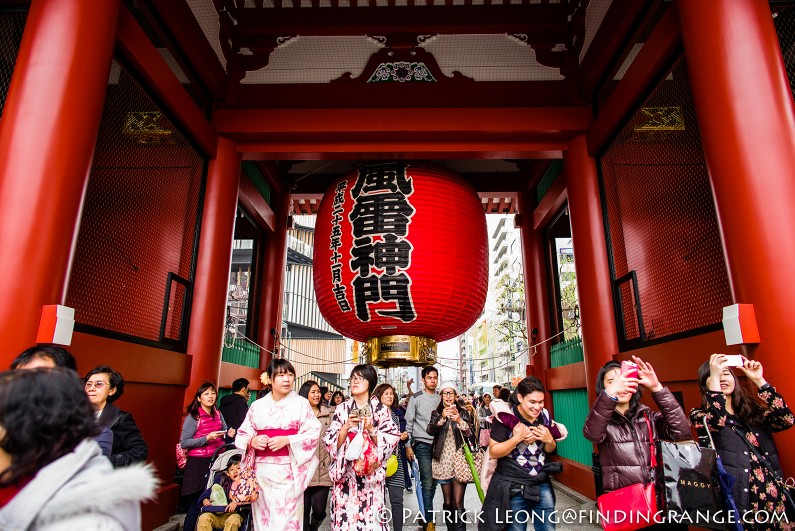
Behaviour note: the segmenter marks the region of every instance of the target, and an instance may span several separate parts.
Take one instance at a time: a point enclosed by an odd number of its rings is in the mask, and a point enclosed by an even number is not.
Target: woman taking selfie
[[[408,438],[407,434],[404,432],[400,434],[401,440],[395,448],[394,453],[388,458],[397,462],[397,467],[390,476],[386,477],[385,482],[389,496],[393,527],[393,531],[402,531],[403,527],[403,492],[405,484],[403,463],[401,459],[400,442]],[[383,405],[389,409],[392,420],[398,427],[400,423],[398,415],[395,410],[396,393],[394,387],[387,383],[382,383],[375,388],[374,395],[380,402]]]
[[[443,521],[451,531],[462,531],[466,529],[464,499],[467,484],[458,482],[455,478],[454,455],[465,444],[464,437],[473,437],[475,433],[475,420],[470,412],[458,405],[457,398],[457,387],[454,381],[445,381],[440,386],[441,403],[432,413],[427,429],[428,434],[433,436],[432,450],[433,458],[432,465],[433,477],[441,486],[444,499],[443,504]]]
[[[788,512],[790,523],[794,515],[792,501],[786,499],[786,490],[781,479],[782,473],[777,450],[771,434],[791,428],[795,423],[795,418],[782,397],[765,379],[762,364],[739,356],[735,357],[722,354],[713,354],[708,361],[701,365],[698,372],[698,382],[702,397],[702,409],[691,410],[691,420],[702,442],[708,439],[706,429],[710,432],[711,438],[725,468],[735,478],[734,497],[738,510],[742,513],[749,510],[783,514]],[[750,396],[738,380],[730,367],[730,363],[743,373],[755,387],[756,398]],[[782,529],[783,522],[754,524],[744,523],[745,529]]]
[[[235,443],[241,450],[254,452],[254,470],[261,494],[252,505],[254,531],[281,530],[299,530],[304,514],[304,493],[315,474],[319,461],[316,453],[321,425],[308,401],[293,390],[296,374],[293,366],[287,359],[272,359],[267,371],[273,391],[253,404],[238,431]]]
[[[316,471],[304,493],[304,504],[303,531],[317,531],[326,517],[326,512],[329,490],[332,485],[328,472],[328,468],[330,464],[330,457],[324,445],[318,443],[316,453],[319,463]],[[310,380],[304,383],[299,390],[298,395],[307,399],[315,415],[321,424],[320,435],[322,436],[328,428],[333,414],[333,410],[322,404],[322,394],[318,383]]]
[[[650,466],[651,460],[649,432],[650,425],[654,442],[660,439],[678,441],[692,438],[689,420],[669,389],[662,386],[651,364],[633,356],[633,360],[637,366],[632,373],[622,373],[620,362],[610,361],[599,370],[596,383],[597,398],[585,422],[583,433],[586,438],[597,445],[602,473],[603,491],[607,493],[637,483],[649,484],[655,481]],[[660,411],[656,412],[641,403],[641,385],[649,389]],[[666,523],[659,529],[675,529],[674,524]]]
[[[141,502],[151,497],[156,486],[156,480],[150,468],[139,464],[115,470],[92,438],[98,432],[93,413],[80,379],[73,370],[63,368],[39,369],[0,372],[0,530],[62,531],[92,529],[134,531],[141,530]]]
[[[332,527],[335,531],[357,531],[390,530],[385,509],[385,463],[393,453],[400,437],[398,426],[393,422],[389,409],[372,396],[377,382],[377,372],[371,364],[361,364],[354,367],[350,374],[351,398],[336,407],[331,425],[322,439],[332,459],[329,474],[334,484],[331,501]],[[349,448],[360,431],[367,434],[372,445],[365,454],[348,460]],[[357,473],[355,466],[357,461],[366,463],[365,469]]]

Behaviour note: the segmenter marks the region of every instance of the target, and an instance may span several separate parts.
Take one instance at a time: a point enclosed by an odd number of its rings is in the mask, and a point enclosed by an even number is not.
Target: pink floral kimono
[[[316,451],[320,436],[321,423],[316,417],[308,401],[293,391],[276,403],[272,393],[254,402],[237,433],[235,443],[238,448],[246,450],[252,438],[257,435],[279,436],[287,435],[291,443],[277,451],[255,451],[255,470],[260,489],[260,496],[253,506],[253,522],[255,531],[286,530],[302,531],[303,494],[318,466]]]
[[[345,454],[350,442],[350,438],[337,450],[337,437],[351,410],[355,406],[353,397],[337,406],[332,422],[323,439],[332,459],[328,474],[334,483],[331,499],[332,528],[336,531],[358,531],[389,530],[390,515],[385,509],[385,489],[384,484],[386,475],[384,465],[393,452],[399,440],[399,428],[392,420],[390,410],[381,404],[377,398],[370,399],[374,425],[377,431],[377,455],[381,465],[370,475],[363,477],[356,474],[353,469],[353,462],[345,459]],[[400,519],[403,515],[394,515]]]

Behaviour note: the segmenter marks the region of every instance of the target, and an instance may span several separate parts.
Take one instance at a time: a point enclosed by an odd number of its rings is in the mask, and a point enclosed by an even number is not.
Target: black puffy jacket
[[[655,441],[660,439],[676,441],[692,439],[690,421],[668,388],[663,389],[651,395],[661,412],[656,412],[641,404],[626,412],[626,417],[615,410],[617,403],[602,392],[597,398],[585,422],[583,432],[585,437],[598,446],[604,492],[608,492],[637,483],[647,483],[652,481],[650,462],[650,447],[649,434],[645,416],[649,416]]]

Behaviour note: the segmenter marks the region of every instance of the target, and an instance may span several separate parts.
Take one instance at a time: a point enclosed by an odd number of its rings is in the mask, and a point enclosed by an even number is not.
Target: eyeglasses
[[[94,388],[99,391],[100,390],[109,385],[102,381],[90,382],[92,381],[87,381],[85,384],[85,389],[88,390]]]
[[[359,383],[365,381],[365,378],[364,378],[360,376],[354,376],[350,378],[350,383],[354,384]]]
[[[441,396],[454,396],[457,394],[453,391],[445,391],[441,393]]]

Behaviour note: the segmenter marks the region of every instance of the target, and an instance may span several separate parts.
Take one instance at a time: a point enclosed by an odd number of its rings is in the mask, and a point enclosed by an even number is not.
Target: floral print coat
[[[764,416],[764,427],[750,427],[740,419],[726,411],[726,398],[721,392],[708,392],[706,396],[706,408],[692,410],[690,414],[691,422],[704,446],[709,445],[706,428],[708,428],[715,446],[727,471],[735,477],[734,496],[740,512],[750,510],[782,513],[786,511],[786,503],[783,493],[783,485],[775,479],[773,472],[763,465],[749,449],[743,438],[751,444],[781,473],[777,452],[771,433],[785,430],[795,425],[795,417],[780,394],[768,383],[758,390],[758,396],[767,406]],[[785,529],[795,529],[795,523],[776,522],[772,523],[744,523],[745,530]]]
[[[388,531],[390,518],[385,508],[385,489],[384,484],[386,476],[384,465],[377,467],[375,471],[364,477],[356,474],[353,469],[353,461],[345,460],[345,454],[350,442],[350,437],[337,449],[337,438],[355,403],[352,398],[337,406],[330,426],[323,437],[323,441],[332,459],[329,474],[334,484],[331,495],[331,506],[332,528],[336,531],[366,531],[379,530]],[[393,420],[389,409],[381,404],[377,398],[372,397],[370,403],[373,414],[373,423],[376,430],[377,457],[380,463],[385,464],[397,445],[400,437],[399,429]]]

